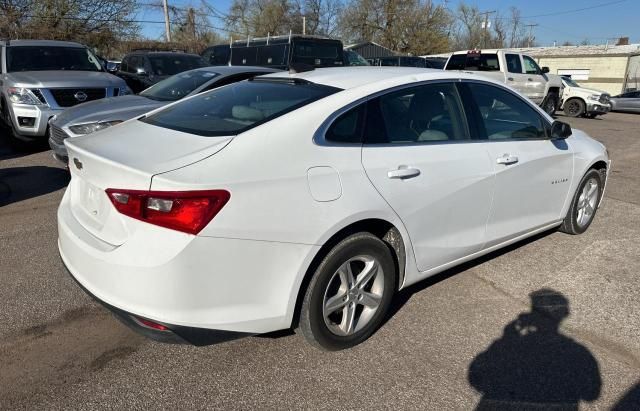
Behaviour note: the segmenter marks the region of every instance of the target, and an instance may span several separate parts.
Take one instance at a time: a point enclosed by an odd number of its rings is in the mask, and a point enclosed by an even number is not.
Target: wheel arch
[[[406,247],[408,244],[403,237],[401,230],[388,220],[380,218],[366,218],[348,224],[340,229],[328,238],[316,253],[306,270],[299,287],[296,298],[291,326],[295,329],[299,321],[300,311],[305,294],[312,277],[322,260],[333,247],[341,241],[349,236],[358,232],[368,232],[376,236],[388,245],[395,263],[398,274],[396,288],[397,291],[404,282],[407,262],[407,251]]]

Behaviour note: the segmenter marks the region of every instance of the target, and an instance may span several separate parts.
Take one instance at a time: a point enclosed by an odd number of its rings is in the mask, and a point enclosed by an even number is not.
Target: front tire
[[[564,114],[570,117],[578,117],[582,116],[585,112],[585,103],[580,99],[576,98],[572,98],[567,101],[564,105]]]
[[[603,181],[601,173],[597,170],[591,168],[584,176],[581,181],[575,194],[567,214],[559,230],[568,234],[576,235],[584,233],[588,228],[594,219],[602,193]]]
[[[396,266],[389,246],[377,237],[367,232],[360,232],[352,235],[339,242],[324,258],[316,270],[306,291],[300,313],[299,329],[309,343],[323,350],[334,351],[352,347],[366,340],[378,329],[387,314],[396,286]]]
[[[547,97],[544,102],[542,107],[543,109],[548,115],[553,116],[555,113],[557,109],[558,105],[558,95],[554,93],[550,93]]]

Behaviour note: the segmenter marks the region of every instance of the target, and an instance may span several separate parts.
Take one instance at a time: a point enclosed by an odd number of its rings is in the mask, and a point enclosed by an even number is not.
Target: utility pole
[[[483,36],[482,47],[485,48],[487,47],[487,38],[489,23],[489,15],[495,13],[496,13],[495,9],[494,11],[490,11],[480,12],[479,15],[484,15],[483,28]]]
[[[170,26],[169,15],[168,4],[167,0],[163,0],[163,5],[165,21],[165,28],[166,40],[167,42],[171,42],[171,37]]]
[[[533,28],[539,25],[540,24],[529,24],[525,25],[525,27],[529,27],[528,45],[529,49],[531,46],[531,45],[533,37]]]

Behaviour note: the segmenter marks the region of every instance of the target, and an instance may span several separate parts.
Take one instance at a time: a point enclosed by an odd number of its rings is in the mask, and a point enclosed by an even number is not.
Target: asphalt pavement
[[[310,347],[301,336],[287,331],[204,347],[160,344],[134,334],[81,291],[64,270],[57,253],[56,210],[69,176],[44,147],[35,152],[9,146],[4,138],[0,138],[0,409],[365,409],[535,409],[532,404],[540,402],[563,409],[640,409],[640,122],[640,115],[611,113],[599,119],[563,119],[606,144],[614,161],[604,202],[588,232],[578,237],[550,231],[415,285],[397,296],[390,318],[370,340],[353,349],[329,354]]]

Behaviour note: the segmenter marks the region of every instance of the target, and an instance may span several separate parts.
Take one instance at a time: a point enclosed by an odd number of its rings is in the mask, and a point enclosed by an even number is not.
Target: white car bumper
[[[59,250],[64,263],[75,280],[92,295],[103,302],[127,313],[169,325],[255,334],[290,328],[298,291],[305,270],[320,246],[275,242],[193,236],[141,223],[128,241],[119,246],[112,246],[91,235],[74,217],[67,192],[58,210]],[[161,244],[165,240],[175,247]]]

